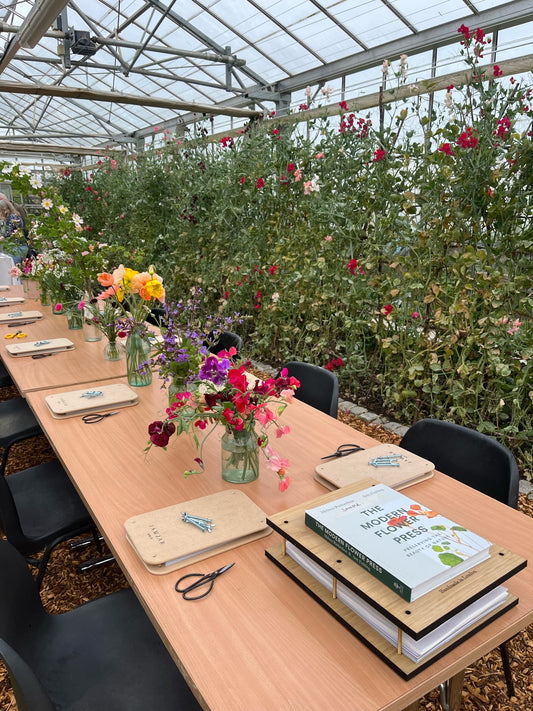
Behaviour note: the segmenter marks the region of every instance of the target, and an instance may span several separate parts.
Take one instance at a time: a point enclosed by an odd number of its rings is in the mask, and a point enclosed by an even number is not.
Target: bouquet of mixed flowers
[[[161,338],[153,344],[151,361],[150,365],[157,368],[164,387],[171,388],[172,384],[179,384],[195,377],[203,360],[208,356],[210,347],[217,336],[234,322],[233,317],[202,317],[200,308],[201,290],[192,288],[190,297],[184,301],[166,303],[158,318],[161,329]],[[238,320],[238,313],[234,319]]]
[[[97,302],[105,301],[110,298],[117,303],[122,315],[119,326],[125,333],[138,332],[144,332],[146,319],[150,312],[151,307],[158,301],[164,303],[165,293],[161,277],[156,274],[152,265],[147,272],[139,272],[121,265],[111,273],[105,272],[98,274],[98,282],[104,289],[96,298]]]
[[[287,473],[289,462],[278,455],[269,444],[268,430],[274,426],[277,438],[289,433],[289,426],[280,424],[279,418],[292,398],[299,384],[297,379],[288,375],[286,370],[281,372],[280,377],[249,383],[245,368],[249,363],[244,361],[236,362],[232,360],[237,353],[232,347],[229,351],[221,351],[218,356],[210,355],[204,358],[195,377],[189,379],[190,389],[176,394],[174,402],[167,408],[165,420],[152,422],[148,429],[150,440],[147,450],[153,445],[165,448],[173,433],[192,432],[196,446],[200,448],[200,456],[195,460],[200,469],[186,471],[185,476],[203,471],[202,449],[206,438],[218,424],[222,424],[228,434],[252,436],[268,461],[268,466],[279,476],[279,487],[282,492],[289,486],[290,479]],[[208,426],[212,427],[200,444],[197,433],[205,430]]]

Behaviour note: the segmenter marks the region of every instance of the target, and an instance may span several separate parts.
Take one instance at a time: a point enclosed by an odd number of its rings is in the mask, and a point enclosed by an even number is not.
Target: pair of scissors
[[[32,359],[39,359],[55,355],[55,353],[43,353],[39,354],[31,355]]]
[[[114,415],[119,414],[119,410],[103,414],[97,413],[87,414],[82,417],[83,422],[87,424],[91,424],[99,422],[106,418]]]
[[[22,338],[26,337],[27,334],[20,330],[14,333],[9,333],[4,336],[5,339],[7,339]]]
[[[182,594],[183,599],[188,600],[195,600],[200,599],[208,595],[211,591],[214,585],[214,581],[217,577],[231,568],[235,563],[231,563],[211,573],[206,574],[200,573],[193,573],[185,575],[178,580],[175,585],[175,590]],[[189,594],[206,585],[208,586],[206,590],[195,595]],[[194,581],[184,585],[182,583],[189,578],[194,578]]]
[[[362,451],[364,448],[356,444],[341,444],[334,453],[325,456],[320,459],[326,459],[342,457],[352,454],[359,451]]]

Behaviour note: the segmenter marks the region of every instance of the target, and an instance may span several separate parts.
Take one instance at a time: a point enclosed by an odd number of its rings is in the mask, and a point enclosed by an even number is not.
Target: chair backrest
[[[335,374],[319,366],[303,362],[292,361],[285,364],[284,368],[288,370],[288,375],[297,378],[300,382],[300,386],[295,393],[295,397],[301,400],[307,404],[337,419],[338,409],[338,381]]]
[[[15,696],[18,711],[56,711],[56,707],[52,702],[32,670],[20,655],[9,645],[4,640],[0,638],[0,658],[2,658],[7,668]]]
[[[48,616],[42,605],[40,595],[25,558],[7,541],[0,539],[0,638],[18,650],[20,642],[26,645],[31,644],[31,629],[36,627]]]
[[[6,476],[0,475],[0,524],[8,540],[20,550],[23,550],[27,539],[22,530],[17,510]]]
[[[411,427],[401,440],[400,446],[433,462],[437,470],[472,487],[477,490],[516,509],[518,502],[519,478],[518,467],[515,458],[507,448],[491,437],[460,425],[430,418],[420,420]]]
[[[216,354],[223,350],[228,351],[231,347],[235,347],[238,355],[241,351],[243,346],[243,341],[239,335],[229,331],[224,331],[218,335],[213,344],[208,346],[211,353]]]

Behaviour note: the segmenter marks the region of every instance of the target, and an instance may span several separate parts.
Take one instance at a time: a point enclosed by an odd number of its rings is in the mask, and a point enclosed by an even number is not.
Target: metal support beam
[[[138,105],[139,106],[165,108],[173,110],[181,110],[192,111],[198,114],[228,115],[247,118],[262,115],[261,112],[238,108],[222,107],[218,105],[208,105],[147,96],[137,96],[122,94],[118,92],[107,92],[73,87],[55,86],[37,86],[33,84],[0,81],[0,92],[58,97],[70,99],[86,99],[91,101]]]
[[[10,152],[27,153],[70,155],[100,155],[104,152],[108,155],[124,155],[124,149],[107,148],[103,149],[101,147],[87,148],[76,146],[29,143],[14,142],[4,141],[0,140],[0,155],[2,151]]]
[[[533,21],[533,3],[529,0],[515,0],[478,14],[475,18],[471,16],[449,22],[411,36],[405,37],[354,55],[330,63],[324,67],[309,70],[280,81],[274,86],[280,93],[297,91],[309,85],[330,81],[342,76],[380,66],[384,59],[399,58],[404,52],[410,56],[421,52],[430,51],[434,48],[457,42],[459,37],[457,29],[462,22],[467,25],[473,21],[487,33],[495,30]]]

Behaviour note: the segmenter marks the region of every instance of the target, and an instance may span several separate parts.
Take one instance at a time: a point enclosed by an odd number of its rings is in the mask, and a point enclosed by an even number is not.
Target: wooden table
[[[43,307],[38,300],[27,299],[23,304],[2,308],[6,312],[38,310],[43,314],[43,319],[19,327],[27,336],[26,341],[59,338],[67,338],[74,343],[75,349],[71,351],[60,352],[50,357],[39,359],[28,357],[11,357],[4,346],[14,341],[4,339],[4,335],[20,329],[0,324],[0,353],[2,360],[16,384],[22,396],[36,389],[84,384],[93,380],[119,377],[126,374],[126,362],[125,357],[118,361],[109,361],[105,359],[103,351],[107,340],[104,336],[100,342],[86,342],[82,330],[69,330],[65,314],[54,314],[50,306]]]
[[[183,472],[198,454],[188,435],[172,439],[167,451],[154,448],[146,455],[147,424],[163,415],[166,397],[155,381],[152,386],[138,389],[140,403],[95,425],[86,425],[78,418],[58,422],[49,415],[44,399],[50,390],[28,392],[27,399],[146,611],[203,707],[212,711],[314,711],[336,708],[363,711],[397,711],[416,708],[416,700],[450,677],[462,678],[462,670],[533,621],[533,570],[529,567],[512,578],[506,586],[520,598],[521,603],[406,683],[267,559],[263,550],[277,542],[277,533],[167,575],[151,575],[144,567],[126,539],[123,524],[131,516],[232,487],[221,480],[219,435],[213,433],[204,448],[205,473],[184,479]],[[312,477],[316,463],[343,442],[355,442],[367,448],[379,443],[369,437],[297,401],[285,411],[283,418],[291,427],[291,434],[275,443],[280,455],[289,457],[292,482],[287,492],[279,493],[275,475],[261,462],[260,479],[240,488],[269,515],[326,492]],[[530,555],[533,532],[533,520],[445,476],[437,475],[408,489],[414,498],[523,556]],[[216,582],[212,595],[195,602],[186,602],[173,589],[178,576],[187,572],[210,571],[232,561],[236,566]]]

